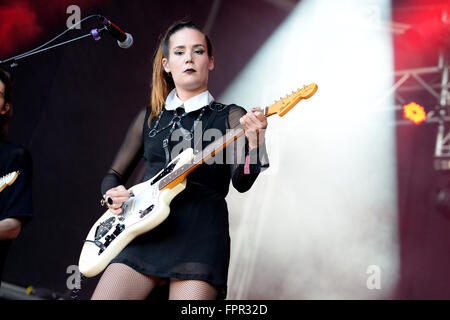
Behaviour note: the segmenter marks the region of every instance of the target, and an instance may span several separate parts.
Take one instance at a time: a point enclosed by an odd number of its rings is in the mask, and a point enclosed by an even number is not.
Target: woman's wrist
[[[264,138],[260,138],[259,140],[258,138],[258,142],[253,142],[249,141],[249,151],[256,148],[260,147],[264,144],[265,140]]]

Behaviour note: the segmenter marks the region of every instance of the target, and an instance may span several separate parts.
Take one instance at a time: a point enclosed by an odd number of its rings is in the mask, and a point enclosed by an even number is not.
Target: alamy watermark
[[[222,131],[216,128],[206,129],[203,134],[202,123],[200,120],[195,126],[193,134],[184,129],[179,129],[174,130],[169,139],[171,147],[170,155],[172,160],[188,148],[194,148],[197,159],[206,157],[205,164],[223,164],[238,165],[246,163],[246,153],[245,148],[246,144],[245,135],[241,135],[239,138],[233,139],[234,133],[237,133],[236,129],[227,129],[224,136]],[[268,156],[261,148],[257,148],[256,152],[249,152],[250,156],[248,160],[249,164],[265,163],[269,160],[265,158]],[[257,134],[257,141],[265,141],[265,130],[260,130]],[[226,142],[224,138],[230,138],[231,142],[223,149],[219,150]],[[207,157],[214,152],[214,156]],[[218,149],[211,147],[215,145]]]
[[[381,268],[377,265],[371,265],[367,267],[366,273],[369,274],[369,275],[366,281],[366,285],[369,290],[380,289],[381,289]]]
[[[66,270],[66,273],[69,274],[66,281],[66,285],[69,290],[77,289],[81,289],[81,274],[77,265],[69,265]]]
[[[66,25],[68,29],[81,29],[81,23],[80,25],[81,17],[81,10],[79,6],[77,5],[71,5],[67,7],[66,12],[66,13],[71,15],[66,19]]]

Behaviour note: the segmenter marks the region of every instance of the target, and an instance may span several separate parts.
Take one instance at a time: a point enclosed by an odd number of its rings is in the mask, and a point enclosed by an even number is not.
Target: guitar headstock
[[[266,117],[274,114],[278,114],[281,118],[283,116],[296,105],[299,101],[303,99],[307,99],[314,95],[318,88],[317,84],[312,83],[302,88],[295,91],[283,98],[282,98],[266,108],[266,114],[265,112]]]

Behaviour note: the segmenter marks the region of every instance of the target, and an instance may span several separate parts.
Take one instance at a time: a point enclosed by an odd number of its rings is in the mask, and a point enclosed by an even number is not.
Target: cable
[[[85,278],[81,273],[80,277],[80,281],[79,288],[76,288],[76,287],[71,291],[71,295],[70,296],[71,300],[78,300],[79,298],[79,293],[81,290],[83,283],[85,279]]]
[[[90,19],[95,17],[99,18],[103,16],[98,14],[94,14],[84,18],[75,24],[58,35],[45,43],[42,45],[36,48],[21,54],[5,60],[4,61],[0,61],[0,63],[3,62],[11,60],[12,61],[19,59],[41,49],[51,43],[65,34],[71,30],[72,30],[77,26],[83,22]]]

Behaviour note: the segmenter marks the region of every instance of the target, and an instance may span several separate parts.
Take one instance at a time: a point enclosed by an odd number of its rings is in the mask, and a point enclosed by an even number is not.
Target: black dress
[[[123,263],[144,274],[157,276],[163,278],[196,279],[207,281],[217,287],[219,291],[218,299],[226,298],[228,269],[230,254],[230,242],[227,204],[225,200],[231,180],[235,188],[240,192],[248,191],[261,171],[268,166],[267,157],[264,145],[250,152],[250,172],[244,173],[245,156],[249,153],[246,138],[242,135],[241,143],[237,143],[216,155],[214,163],[203,164],[188,176],[186,189],[176,196],[170,204],[170,213],[167,219],[157,227],[133,240],[111,263],[118,262]],[[102,181],[102,195],[111,188],[121,184],[125,184],[132,171],[142,156],[145,160],[145,181],[159,172],[165,166],[166,156],[162,145],[164,139],[168,138],[170,127],[151,137],[148,133],[154,128],[158,118],[153,118],[149,128],[148,119],[151,112],[149,107],[139,113],[133,121],[108,173]],[[225,134],[227,129],[237,127],[240,118],[247,112],[244,108],[234,105],[226,106],[215,102],[205,107],[200,122],[204,136],[197,149],[202,150],[211,140],[210,135]],[[191,130],[202,109],[185,114],[181,121],[182,127]],[[156,129],[164,129],[179,110],[171,111],[164,109]],[[184,138],[175,141],[173,133],[169,143],[171,151]],[[203,129],[215,128],[221,131],[208,131]]]

